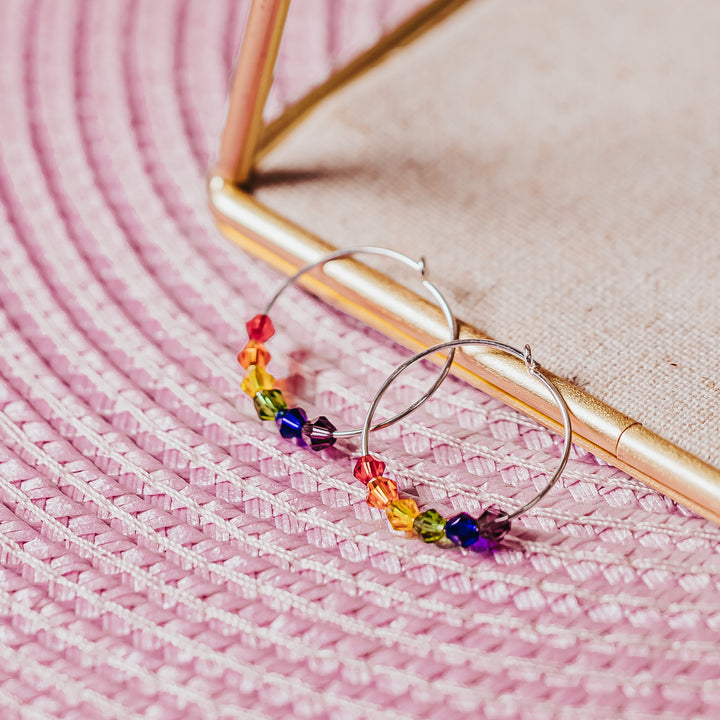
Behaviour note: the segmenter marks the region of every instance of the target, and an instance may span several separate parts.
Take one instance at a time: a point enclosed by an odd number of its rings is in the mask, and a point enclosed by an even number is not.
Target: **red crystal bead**
[[[269,316],[262,314],[258,314],[246,323],[247,332],[250,339],[260,342],[264,342],[274,335],[275,330],[272,322]]]
[[[370,455],[364,455],[357,460],[353,473],[356,479],[366,485],[373,479],[381,477],[385,469],[385,463]]]

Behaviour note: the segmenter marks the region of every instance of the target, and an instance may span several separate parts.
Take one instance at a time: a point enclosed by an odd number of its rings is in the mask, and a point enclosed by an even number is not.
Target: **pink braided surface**
[[[351,444],[318,456],[281,440],[272,426],[260,424],[242,391],[234,354],[243,340],[243,322],[261,306],[278,279],[217,236],[204,205],[204,171],[218,135],[230,62],[245,6],[224,2],[5,2],[0,26],[1,166],[0,527],[1,562],[0,708],[2,718],[446,718],[714,717],[720,708],[717,529],[588,454],[576,450],[562,484],[535,513],[516,524],[511,545],[489,557],[443,551],[391,534],[381,514],[368,508],[350,474]],[[462,383],[450,380],[441,394],[406,422],[375,439],[399,480],[441,507],[478,510],[479,499],[525,498],[558,456],[560,440]],[[273,367],[308,409],[323,410],[339,422],[358,423],[372,389],[407,352],[297,291],[278,308]],[[390,23],[414,3],[326,2],[297,2],[274,100],[275,108],[327,72],[334,59],[352,51],[350,28],[363,27],[362,42],[371,41],[384,12]],[[394,388],[391,399],[397,408],[409,401],[428,378],[410,377]]]

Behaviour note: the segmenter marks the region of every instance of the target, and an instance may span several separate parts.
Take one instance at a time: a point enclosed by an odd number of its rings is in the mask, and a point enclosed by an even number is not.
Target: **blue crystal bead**
[[[337,428],[324,416],[319,416],[316,420],[306,423],[303,428],[303,433],[306,444],[309,444],[312,450],[317,451],[333,446],[336,441],[334,434]]]
[[[296,439],[302,441],[303,435],[303,427],[307,421],[307,413],[301,408],[297,407],[278,411],[275,417],[275,421],[282,437],[288,439]]]
[[[468,547],[474,544],[478,539],[480,535],[477,522],[473,517],[468,514],[463,512],[447,520],[445,527],[445,534],[448,539],[457,544],[463,547]]]

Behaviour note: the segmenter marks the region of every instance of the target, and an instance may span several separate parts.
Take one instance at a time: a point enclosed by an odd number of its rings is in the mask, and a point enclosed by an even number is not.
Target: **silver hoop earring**
[[[457,323],[448,303],[440,291],[427,277],[425,259],[414,260],[405,255],[390,249],[372,246],[363,246],[330,253],[301,268],[293,275],[285,280],[267,304],[264,310],[246,323],[249,340],[238,354],[238,360],[245,370],[242,388],[252,398],[259,417],[263,420],[275,420],[281,435],[317,451],[332,446],[338,438],[346,438],[361,435],[363,428],[340,430],[324,415],[308,422],[306,412],[300,407],[289,408],[280,390],[275,387],[275,380],[265,369],[271,357],[264,344],[276,332],[268,314],[284,291],[305,274],[332,261],[361,254],[387,257],[401,262],[420,273],[423,287],[430,293],[442,311],[452,338],[457,338]],[[448,374],[453,361],[455,349],[452,347],[438,377],[431,387],[417,400],[403,411],[369,428],[368,432],[391,426],[418,408],[432,396]]]
[[[510,529],[511,521],[527,512],[543,499],[560,478],[566,466],[572,443],[572,425],[568,406],[560,393],[533,358],[530,348],[527,344],[523,350],[489,339],[454,339],[419,352],[396,368],[378,390],[368,409],[361,435],[361,456],[354,466],[354,476],[368,487],[367,503],[371,506],[385,510],[390,523],[394,529],[414,533],[426,542],[438,542],[446,540],[465,548],[478,545],[477,549],[489,549],[500,541]],[[541,491],[529,501],[513,511],[505,511],[489,506],[477,519],[463,512],[447,519],[434,509],[420,511],[413,498],[400,498],[395,480],[384,477],[385,464],[369,452],[369,433],[378,404],[389,387],[403,372],[416,363],[440,351],[469,345],[484,346],[504,351],[523,361],[528,372],[539,380],[546,388],[559,408],[564,428],[564,446],[559,466]]]

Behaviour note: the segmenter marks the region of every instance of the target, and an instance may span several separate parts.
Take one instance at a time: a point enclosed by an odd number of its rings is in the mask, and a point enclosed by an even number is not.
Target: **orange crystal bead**
[[[370,506],[381,509],[385,509],[390,503],[398,499],[398,495],[397,484],[391,479],[380,477],[370,481],[367,486],[368,489],[367,502]]]
[[[413,523],[419,512],[416,502],[410,498],[404,498],[391,501],[385,510],[391,525],[395,530],[409,532],[413,531]]]
[[[242,349],[238,354],[238,361],[243,368],[247,369],[249,366],[254,365],[261,367],[266,367],[271,358],[270,354],[262,343],[251,339]]]

